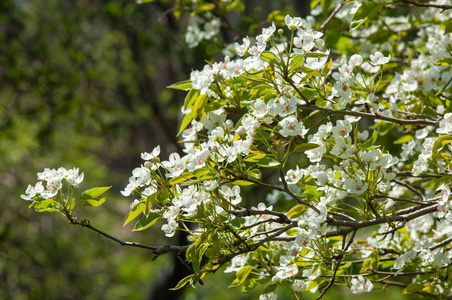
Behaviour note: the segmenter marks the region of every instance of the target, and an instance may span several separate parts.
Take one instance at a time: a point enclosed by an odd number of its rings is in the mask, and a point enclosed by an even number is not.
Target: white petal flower
[[[299,28],[302,24],[303,23],[301,18],[299,17],[295,17],[293,18],[288,15],[286,15],[285,19],[285,23],[287,27],[291,30],[295,30]]]
[[[278,295],[272,292],[269,293],[260,295],[259,300],[277,300]]]
[[[438,133],[445,134],[451,134],[452,132],[452,113],[447,113],[443,116],[445,117],[440,121],[439,128],[436,129],[437,134]]]
[[[234,47],[236,51],[237,55],[242,56],[244,56],[246,52],[250,45],[250,41],[248,37],[246,37],[242,39],[243,43],[241,46],[238,42],[234,43]]]
[[[352,293],[358,294],[362,294],[364,292],[368,292],[372,291],[373,287],[373,286],[372,282],[364,278],[363,276],[359,275],[358,278],[353,278],[351,281],[351,289]]]
[[[387,63],[390,61],[391,57],[390,54],[388,57],[384,57],[384,56],[380,51],[376,51],[375,54],[371,55],[370,56],[371,63],[374,65],[382,65]]]
[[[299,123],[298,120],[294,117],[286,117],[286,118],[279,122],[278,125],[283,128],[278,132],[285,137],[292,136],[299,136],[297,135],[303,136],[306,134],[308,130],[304,127],[301,121]]]

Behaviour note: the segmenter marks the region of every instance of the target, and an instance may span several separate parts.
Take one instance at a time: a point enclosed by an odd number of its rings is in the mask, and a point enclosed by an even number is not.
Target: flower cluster
[[[63,180],[67,182],[67,184],[73,187],[78,187],[84,178],[84,173],[79,174],[79,169],[75,168],[67,170],[67,169],[61,167],[58,169],[50,169],[46,168],[43,172],[38,173],[37,176],[39,181],[33,186],[29,184],[24,194],[19,197],[25,200],[33,201],[38,198],[47,199],[55,197],[63,186]]]

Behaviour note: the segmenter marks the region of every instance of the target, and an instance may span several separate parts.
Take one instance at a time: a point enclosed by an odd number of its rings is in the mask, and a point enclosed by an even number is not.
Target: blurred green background
[[[219,48],[206,41],[194,49],[188,49],[182,34],[187,24],[186,17],[176,20],[170,12],[172,1],[161,1],[140,5],[125,0],[109,1],[3,0],[0,6],[0,299],[176,299],[179,293],[164,294],[187,271],[175,256],[165,255],[152,262],[150,251],[123,247],[92,232],[68,224],[66,219],[55,214],[39,214],[27,207],[29,203],[19,198],[29,184],[35,185],[37,173],[46,168],[77,167],[86,174],[81,190],[97,186],[113,186],[107,201],[102,207],[77,211],[79,217],[89,219],[93,225],[122,239],[153,245],[163,245],[180,242],[166,240],[159,228],[139,233],[131,231],[132,226],[122,226],[132,199],[123,198],[119,193],[126,185],[132,169],[140,164],[140,153],[161,145],[163,158],[178,149],[176,138],[179,110],[185,93],[164,89],[168,85],[188,78],[190,71],[201,67],[207,57],[220,57]],[[226,289],[236,276],[217,273],[197,289],[185,289],[182,299],[257,299],[260,291],[250,295],[240,295],[240,288]],[[277,9],[303,15],[307,13],[300,8],[307,5],[296,1],[246,1],[242,16],[249,16],[253,22],[261,22],[269,11]],[[353,297],[348,290],[336,290],[328,299],[343,299]],[[236,38],[233,33],[222,32],[223,42],[229,42]],[[238,25],[247,31],[246,25],[235,16]]]

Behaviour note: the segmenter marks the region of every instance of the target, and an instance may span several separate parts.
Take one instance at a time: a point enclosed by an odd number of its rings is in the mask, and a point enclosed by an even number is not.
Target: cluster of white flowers
[[[185,35],[185,40],[189,47],[193,48],[199,45],[202,40],[210,40],[218,34],[220,30],[221,23],[220,19],[216,18],[212,18],[208,15],[205,17],[212,20],[203,23],[202,28],[198,25],[198,18],[193,16],[192,20],[194,20],[194,24],[188,26],[187,31]]]
[[[63,186],[63,179],[71,186],[77,188],[84,178],[84,173],[79,174],[79,168],[68,169],[68,170],[62,167],[58,169],[51,169],[45,168],[43,172],[36,173],[39,181],[33,186],[29,184],[24,194],[20,197],[25,200],[33,200],[39,197],[46,199],[55,197]]]

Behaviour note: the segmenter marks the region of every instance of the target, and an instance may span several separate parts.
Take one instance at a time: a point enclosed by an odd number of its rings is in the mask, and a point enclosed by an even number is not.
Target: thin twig
[[[75,225],[79,225],[83,227],[94,231],[101,235],[118,243],[123,246],[127,246],[140,248],[150,250],[156,255],[153,259],[163,254],[170,252],[182,252],[188,249],[189,245],[183,246],[154,246],[144,245],[139,243],[133,242],[129,242],[121,240],[92,226],[89,221],[85,219],[81,221],[76,220],[73,216],[67,216],[71,224]]]
[[[327,220],[328,224],[337,226],[350,227],[348,228],[343,228],[339,230],[332,231],[325,234],[326,237],[341,236],[355,230],[372,226],[380,224],[387,222],[385,218],[381,217],[370,220],[362,221],[357,221],[337,220],[329,217]],[[412,212],[407,214],[402,214],[401,211],[394,217],[394,221],[404,222],[405,218],[407,222],[422,216],[429,214],[438,210],[438,204],[432,204],[434,205],[423,208],[419,208]]]
[[[425,174],[413,175],[413,173],[408,171],[401,171],[397,172],[393,172],[395,173],[397,177],[410,177],[419,178],[417,177],[424,178],[440,178],[444,176],[452,176],[452,174],[448,173],[444,174]]]
[[[412,120],[400,119],[392,117],[386,116],[376,113],[370,113],[362,112],[347,110],[336,110],[315,105],[298,105],[299,108],[303,109],[316,110],[320,110],[329,113],[337,115],[347,115],[360,117],[372,119],[376,119],[383,120],[394,123],[402,125],[413,125],[430,126],[439,127],[439,121],[425,120],[426,119],[416,120]]]
[[[257,181],[250,178],[242,177],[239,176],[234,178],[234,179],[246,181],[254,183],[261,186],[280,191],[285,193],[292,197],[298,203],[312,209],[313,210],[320,215],[321,215],[321,213],[317,208],[310,204],[302,200],[294,194],[287,188],[287,189],[276,186],[269,184]]]
[[[396,179],[393,179],[394,182],[405,187],[414,193],[424,202],[426,199],[424,195],[417,190],[412,186],[404,182],[400,181]]]
[[[438,248],[446,245],[452,242],[452,237],[450,237],[441,242],[430,247],[429,246],[429,250],[433,251],[434,250]]]
[[[452,9],[452,5],[442,5],[438,4],[422,3],[416,1],[410,0],[402,0],[403,3],[406,3],[414,5],[420,7],[429,7],[442,9],[443,11],[445,10]]]
[[[347,0],[343,0],[345,1],[342,1],[328,17],[322,25],[320,26],[319,31],[323,31],[327,28],[326,27],[333,18],[339,11],[344,5],[346,1]]]

